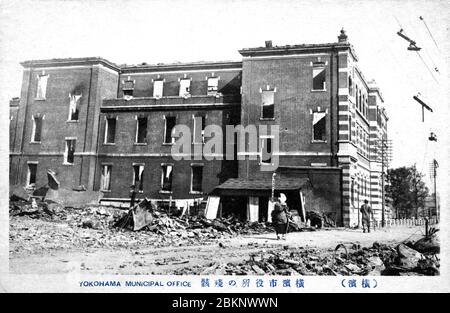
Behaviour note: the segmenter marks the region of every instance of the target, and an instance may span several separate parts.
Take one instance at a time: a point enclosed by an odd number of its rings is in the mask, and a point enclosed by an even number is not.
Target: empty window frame
[[[147,117],[137,117],[136,128],[136,138],[135,142],[138,143],[146,143],[147,137]]]
[[[144,165],[142,164],[133,164],[133,185],[138,188],[136,189],[140,192],[143,192],[144,174],[143,176],[144,170]]]
[[[348,85],[349,95],[352,96],[353,94],[353,82],[351,76],[349,76],[348,79]]]
[[[163,89],[164,81],[162,80],[155,80],[153,84],[153,97],[158,98],[162,98],[163,96]]]
[[[100,189],[103,191],[110,191],[111,189],[111,179],[112,165],[107,165],[103,164],[102,167]]]
[[[74,162],[74,156],[76,144],[76,140],[74,139],[66,139],[65,151],[64,156],[64,163],[67,164],[73,164]]]
[[[313,112],[312,128],[313,136],[313,141],[319,141],[321,142],[326,141],[326,115],[327,115],[326,111],[322,111],[320,112]]]
[[[43,120],[42,116],[33,116],[33,121],[32,134],[31,141],[34,142],[38,143],[41,142],[42,124],[42,120]]]
[[[81,95],[70,95],[69,98],[70,98],[69,111],[69,116],[68,120],[71,121],[78,121],[79,117],[79,111],[78,102],[81,97]]]
[[[211,77],[207,79],[208,86],[207,87],[207,94],[210,95],[216,95],[218,91],[218,84],[219,78],[217,77]]]
[[[48,75],[39,75],[37,79],[37,85],[36,98],[39,99],[45,99],[46,97],[47,83],[48,79]]]
[[[317,62],[313,64],[313,90],[326,90],[326,72],[325,63],[321,62]]]
[[[275,94],[274,90],[263,90],[261,94],[262,98],[262,107],[261,118],[264,119],[273,119],[274,117],[274,94]]]
[[[167,192],[171,192],[172,190],[172,179],[173,169],[173,165],[169,164],[162,164],[162,168],[161,185],[161,190]]]
[[[27,183],[28,186],[37,184],[36,183],[37,167],[37,165],[39,164],[35,163],[28,163]]]
[[[201,165],[192,165],[191,168],[191,192],[196,193],[200,193],[204,190],[202,188],[203,176],[203,166]]]
[[[164,143],[167,144],[171,144],[175,142],[175,138],[172,136],[172,132],[174,128],[176,125],[176,117],[172,116],[165,116],[165,126]]]
[[[128,80],[123,82],[123,87],[122,87],[124,98],[125,96],[129,97],[132,97],[134,92],[134,81],[132,80]]]
[[[198,115],[200,116],[195,116],[193,117],[194,121],[194,143],[204,143],[205,141],[204,134],[204,130],[206,126],[206,116],[202,115],[203,116]]]
[[[260,148],[261,164],[271,164],[272,159],[273,147],[273,137],[260,137],[260,144],[261,144]]]
[[[180,83],[179,96],[181,97],[185,97],[190,95],[190,86],[191,80],[188,78],[183,78],[185,79],[180,79]]]
[[[115,141],[116,125],[116,121],[117,121],[116,117],[108,117],[106,118],[105,127],[105,138],[104,143],[107,144],[114,143]]]

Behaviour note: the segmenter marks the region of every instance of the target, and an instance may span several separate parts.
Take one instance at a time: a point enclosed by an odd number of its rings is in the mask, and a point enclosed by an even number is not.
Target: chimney
[[[340,35],[338,37],[338,42],[341,43],[347,43],[348,36],[346,34],[344,28],[342,28],[340,32]]]
[[[266,41],[265,42],[265,47],[268,48],[272,48],[272,41],[270,40]]]

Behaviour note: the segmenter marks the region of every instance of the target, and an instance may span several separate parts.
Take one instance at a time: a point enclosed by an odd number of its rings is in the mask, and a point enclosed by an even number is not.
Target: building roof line
[[[101,64],[105,66],[118,72],[120,71],[120,67],[118,65],[100,57],[84,57],[80,58],[57,58],[41,60],[30,60],[19,63],[25,68],[30,68],[49,67],[73,65],[88,65]]]

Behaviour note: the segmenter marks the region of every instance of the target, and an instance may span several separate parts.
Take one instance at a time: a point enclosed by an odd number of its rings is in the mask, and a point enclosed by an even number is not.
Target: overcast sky
[[[448,90],[448,62],[450,6],[448,1],[317,1],[239,1],[195,1],[191,0],[175,1],[24,1],[0,0],[0,31],[1,83],[0,98],[3,121],[0,132],[7,134],[8,100],[20,94],[22,71],[19,61],[35,59],[100,56],[118,64],[150,63],[209,60],[240,60],[239,48],[263,46],[265,40],[272,40],[274,45],[335,42],[343,26],[360,60],[359,65],[366,79],[375,79],[382,91],[389,117],[389,135],[393,142],[394,154],[393,167],[416,164],[418,169],[428,174],[429,163],[435,157],[440,164],[440,171],[448,173]],[[417,53],[407,50],[408,43],[397,35],[401,25],[408,36],[415,40],[422,49],[420,53],[430,69],[424,65]],[[421,107],[411,98],[419,92],[433,109],[434,113],[426,112],[425,123],[421,122]],[[431,130],[438,135],[438,143],[427,141]],[[7,161],[8,143],[2,143],[1,151]],[[419,17],[423,17],[435,40],[436,45]]]

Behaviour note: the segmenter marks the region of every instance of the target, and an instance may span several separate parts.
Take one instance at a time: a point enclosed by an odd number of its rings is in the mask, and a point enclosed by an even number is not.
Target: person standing
[[[364,200],[364,204],[361,206],[360,211],[362,214],[362,220],[363,232],[365,233],[367,227],[367,230],[370,234],[370,222],[372,217],[373,219],[373,212],[371,208],[368,203],[368,199]]]
[[[282,192],[279,198],[274,204],[274,209],[271,214],[273,227],[274,226],[278,241],[280,239],[285,240],[288,229],[289,223],[289,210],[286,204],[286,197]]]

